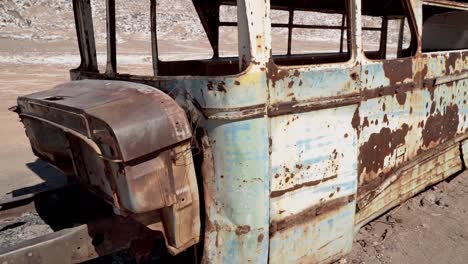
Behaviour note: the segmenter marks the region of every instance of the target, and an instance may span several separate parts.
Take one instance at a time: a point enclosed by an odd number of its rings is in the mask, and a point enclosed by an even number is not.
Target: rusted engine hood
[[[110,136],[117,142],[107,142],[117,144],[118,152],[113,155],[127,162],[189,139],[191,138],[191,130],[183,110],[174,100],[164,93],[154,88],[139,84],[119,81],[82,80],[70,82],[59,85],[53,89],[17,98],[21,114],[31,114],[72,129],[86,137],[97,142],[102,141],[104,136]],[[100,131],[105,128],[107,131]],[[106,127],[96,127],[102,125]],[[110,135],[105,135],[109,131]]]
[[[128,82],[112,81],[86,80],[65,83],[50,90],[36,93],[18,98],[19,113],[26,126],[27,134],[36,153],[66,171],[77,170],[76,173],[80,180],[90,184],[103,193],[114,199],[117,206],[135,213],[147,212],[174,203],[170,190],[163,191],[166,195],[155,196],[154,190],[148,192],[152,199],[139,198],[152,183],[153,179],[146,181],[136,180],[158,170],[169,179],[168,171],[164,171],[164,164],[171,161],[160,151],[191,139],[191,130],[184,111],[177,104],[173,99],[159,90],[143,85]],[[123,182],[118,179],[119,175],[128,179]],[[96,155],[92,162],[88,155]],[[74,163],[76,168],[66,168]],[[67,162],[67,158],[71,158],[74,162]],[[154,166],[143,166],[149,162]],[[68,149],[73,149],[72,153],[68,153]],[[80,167],[81,159],[84,164]],[[102,177],[100,181],[95,180]],[[99,171],[100,166],[103,170]]]
[[[158,226],[153,223],[162,222],[168,247],[174,254],[197,242],[199,235],[199,203],[197,183],[191,152],[191,128],[184,111],[172,98],[155,88],[130,82],[99,80],[83,80],[61,84],[50,90],[19,97],[17,111],[21,118],[35,154],[60,168],[68,175],[95,192],[112,204],[120,214],[133,215],[139,219],[144,219],[146,226]],[[156,216],[148,219],[148,215]]]

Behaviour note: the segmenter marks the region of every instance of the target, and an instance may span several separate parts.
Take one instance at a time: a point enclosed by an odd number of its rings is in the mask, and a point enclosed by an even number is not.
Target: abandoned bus
[[[326,1],[278,0],[192,0],[194,9],[209,44],[209,58],[168,59],[162,56],[158,37],[157,0],[149,0],[152,63],[150,75],[139,75],[120,72],[116,41],[115,0],[106,0],[107,60],[104,70],[98,67],[90,0],[74,0],[73,4],[81,61],[79,67],[70,71],[71,80],[50,90],[19,97],[16,110],[25,126],[34,153],[62,170],[72,182],[76,182],[112,206],[112,224],[100,225],[105,231],[96,232],[94,222],[68,228],[20,247],[3,251],[0,260],[27,259],[31,250],[46,263],[56,260],[78,262],[106,254],[126,246],[133,247],[147,230],[159,234],[168,252],[176,257],[190,250],[197,253],[193,260],[211,263],[330,263],[346,255],[351,249],[354,235],[363,225],[431,185],[463,170],[468,149],[467,93],[468,89],[468,1],[430,0],[330,0]],[[222,52],[222,28],[229,28],[237,32],[235,55]],[[229,20],[221,17],[223,10],[234,10]],[[322,39],[319,45],[309,39]]]

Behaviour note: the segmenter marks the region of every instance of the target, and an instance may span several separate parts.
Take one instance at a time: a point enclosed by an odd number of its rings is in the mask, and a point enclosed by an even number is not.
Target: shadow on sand
[[[31,186],[20,188],[12,191],[11,194],[14,197],[38,192],[53,188],[57,188],[66,185],[66,179],[63,173],[58,169],[52,166],[46,162],[36,158],[36,161],[32,162],[26,164],[26,166],[40,178],[45,182]]]

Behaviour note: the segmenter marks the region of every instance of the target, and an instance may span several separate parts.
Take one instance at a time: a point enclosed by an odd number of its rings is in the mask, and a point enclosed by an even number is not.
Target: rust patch
[[[458,114],[459,110],[457,105],[451,104],[445,108],[445,115],[439,112],[436,114],[430,116],[427,120],[422,131],[423,145],[425,147],[429,147],[434,141],[439,143],[444,142],[452,138],[456,135],[458,129],[459,121],[459,116]]]
[[[360,134],[360,122],[359,107],[357,107],[355,112],[354,113],[351,123],[352,127],[356,130],[358,138],[359,138]]]
[[[399,93],[405,93],[405,92],[413,90],[415,87],[415,82],[409,82],[411,83],[397,84],[392,84],[388,86],[381,87],[373,89],[365,89],[362,91],[362,95],[364,99],[371,99],[380,97],[385,96],[394,96]]]
[[[214,86],[212,81],[208,81],[207,86],[208,90],[211,90],[209,91],[214,90]]]
[[[390,80],[390,84],[396,84],[397,82],[401,82],[406,79],[413,79],[412,72],[412,59],[410,58],[404,58],[406,59],[393,60],[385,61],[383,64],[384,72],[386,77]]]
[[[338,198],[312,206],[303,210],[303,211],[297,214],[286,217],[283,219],[271,222],[269,231],[271,236],[278,232],[312,221],[317,220],[317,216],[328,214],[333,212],[345,206],[349,203],[354,201],[354,195],[350,195],[344,197]]]
[[[298,101],[295,97],[291,97],[290,101],[277,103],[269,106],[268,111],[268,116],[271,117],[288,114],[308,112],[317,110],[326,109],[357,104],[361,98],[354,94],[348,94],[346,95],[341,95],[334,97],[319,98],[315,98],[308,100],[301,101],[301,105],[298,105]],[[294,95],[294,93],[291,93],[287,96]],[[324,99],[325,100],[329,101],[324,103]]]
[[[261,233],[259,236],[258,234],[257,241],[259,243],[261,243],[263,241],[264,237],[263,233],[262,235]]]
[[[432,102],[430,110],[430,113],[431,115],[435,113],[436,107],[436,103],[434,102]]]
[[[359,176],[365,173],[368,174],[371,172],[378,173],[384,166],[384,162],[385,158],[393,153],[396,148],[400,145],[405,144],[405,138],[410,128],[407,124],[403,124],[401,128],[394,131],[387,127],[382,128],[379,133],[374,133],[370,136],[368,141],[361,146],[360,149],[358,159],[359,162],[358,167]]]
[[[396,94],[396,98],[397,100],[400,105],[404,105],[406,101],[406,96],[407,98],[406,92],[397,91]]]
[[[240,225],[242,226],[238,226],[235,231],[236,235],[240,236],[241,235],[246,234],[250,232],[251,228],[249,225]]]
[[[236,80],[235,79],[234,84],[239,86],[241,84],[240,81]]]
[[[427,74],[428,70],[427,64],[424,64],[424,67],[420,70],[416,72],[414,76],[414,80],[417,82],[419,87],[427,87],[429,85],[430,87],[431,83],[426,84],[425,79],[425,78]],[[433,82],[432,83],[433,85]]]
[[[288,88],[292,88],[294,85],[294,81],[290,81],[288,84]]]
[[[274,198],[279,197],[289,192],[296,191],[294,190],[300,189],[304,187],[308,187],[315,186],[321,183],[337,178],[337,175],[333,175],[333,176],[323,178],[319,180],[315,180],[299,184],[293,186],[289,188],[282,190],[272,191],[270,195],[271,198]],[[289,172],[289,171],[290,170],[286,171]]]
[[[271,80],[271,85],[274,87],[276,87],[276,82],[281,80],[289,76],[289,74],[288,70],[283,69],[279,69],[275,64],[273,60],[272,56],[270,56],[270,59],[267,65],[267,81],[270,82]]]
[[[450,53],[446,60],[445,65],[445,74],[452,74],[457,73],[455,70],[455,68],[457,60],[461,59],[461,54],[459,53]],[[449,70],[451,66],[453,68],[453,72]]]
[[[226,85],[224,81],[220,81],[222,82],[218,83],[217,88],[218,91],[223,92],[227,92],[226,87]]]
[[[362,123],[362,128],[367,127],[369,127],[369,124],[368,117],[364,117],[363,124]]]
[[[300,72],[296,69],[294,72],[294,76],[297,77],[301,76],[300,75]]]

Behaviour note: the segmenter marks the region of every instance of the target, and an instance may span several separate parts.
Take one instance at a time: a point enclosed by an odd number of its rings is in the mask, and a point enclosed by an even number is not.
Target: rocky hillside
[[[48,40],[74,38],[75,32],[71,0],[0,0],[0,37],[18,39],[25,39]],[[161,38],[176,38],[182,40],[202,38],[203,30],[190,0],[159,0],[157,9],[158,31]],[[149,37],[150,28],[149,9],[149,1],[131,0],[116,0],[116,17],[118,38],[130,38],[145,39]],[[92,0],[93,17],[97,40],[103,40],[105,36],[105,0]]]
[[[75,38],[75,31],[71,0],[0,0],[0,38],[17,39],[29,39],[39,41],[67,40]],[[175,43],[174,41],[197,41],[204,40],[207,46],[206,37],[191,0],[158,0],[157,14],[158,36],[159,40]],[[149,41],[150,35],[149,0],[116,0],[117,38],[119,42],[126,40],[140,40]],[[324,30],[294,29],[292,39],[303,42],[312,40],[329,44],[334,43],[336,47],[340,37],[340,30]],[[341,25],[341,15],[318,13],[311,15],[307,12],[295,12],[295,23],[302,24],[320,24]],[[105,43],[105,0],[91,0],[96,37],[98,43]],[[274,38],[277,42],[272,45],[284,49],[287,36],[286,30],[276,28],[273,32]],[[375,32],[363,32],[366,43],[373,49],[378,47],[379,34]],[[235,21],[236,11],[234,7],[221,9],[221,19],[227,21]],[[286,11],[272,11],[272,21],[278,23],[287,23],[288,15]],[[221,42],[232,44],[236,42],[235,38],[236,34],[232,29]],[[389,35],[389,42],[396,44],[398,29],[393,27]],[[366,18],[365,22],[366,26],[378,26],[379,22],[375,19]]]

